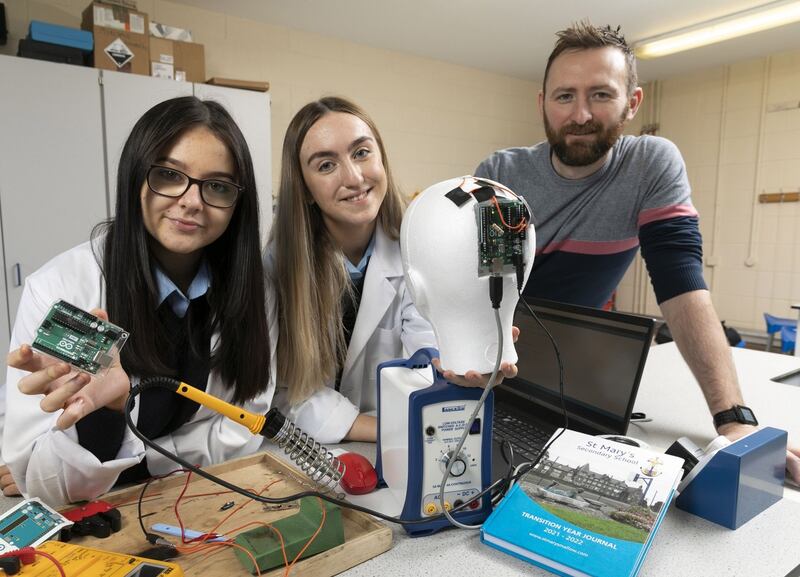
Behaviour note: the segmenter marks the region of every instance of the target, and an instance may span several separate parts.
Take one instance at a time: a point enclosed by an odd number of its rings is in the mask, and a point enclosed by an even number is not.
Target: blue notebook
[[[486,544],[560,575],[602,577],[632,577],[637,574],[672,499],[681,476],[682,459],[565,429],[552,444],[536,468],[523,476],[493,512],[481,528],[481,540]]]

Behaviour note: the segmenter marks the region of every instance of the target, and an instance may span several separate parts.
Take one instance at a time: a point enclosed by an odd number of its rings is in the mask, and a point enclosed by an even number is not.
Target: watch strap
[[[750,425],[759,425],[754,414],[750,408],[744,406],[736,405],[734,407],[717,413],[713,416],[715,428],[718,428],[723,425],[734,422]]]

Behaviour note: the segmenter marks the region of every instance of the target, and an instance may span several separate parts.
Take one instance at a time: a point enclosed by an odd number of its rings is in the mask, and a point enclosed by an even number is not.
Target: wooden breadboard
[[[266,510],[262,504],[243,497],[196,475],[192,475],[190,484],[180,504],[180,515],[185,527],[204,532],[210,531],[230,513],[237,511],[215,531],[231,538],[237,533],[234,529],[251,523],[270,523],[296,513],[298,509]],[[344,544],[310,558],[298,561],[291,569],[290,577],[325,577],[335,575],[391,548],[392,530],[366,514],[342,508],[345,537]],[[257,492],[268,486],[262,495],[278,497],[313,489],[301,474],[268,453],[260,453],[205,468],[210,472],[230,482]],[[87,537],[75,538],[71,543],[117,552],[136,554],[151,546],[144,538],[138,523],[136,502],[141,491],[141,485],[109,493],[103,499],[117,506],[122,514],[122,530],[106,539]],[[173,508],[186,482],[185,474],[151,482],[142,505],[145,526],[149,530],[155,522],[178,526]],[[252,575],[242,567],[229,547],[215,547],[207,551],[181,556],[172,561],[180,565],[186,576],[227,577]],[[280,567],[262,575],[273,577],[285,575],[285,567]],[[220,507],[231,500],[236,504],[224,512]],[[180,537],[165,537],[174,542],[180,542]],[[252,524],[242,531],[257,526]]]

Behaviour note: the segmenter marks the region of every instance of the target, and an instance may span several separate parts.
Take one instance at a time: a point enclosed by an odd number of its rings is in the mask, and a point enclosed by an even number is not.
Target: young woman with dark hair
[[[239,129],[221,105],[187,96],[157,104],[138,121],[124,146],[118,170],[116,216],[95,229],[92,240],[53,259],[27,279],[12,337],[7,392],[8,415],[2,455],[21,492],[59,503],[95,498],[119,482],[134,481],[175,469],[174,463],[147,449],[126,428],[122,411],[130,386],[145,376],[169,375],[257,413],[268,410],[274,388],[271,348],[275,341],[268,324],[258,218],[258,203],[251,155]],[[255,451],[261,442],[245,429],[165,389],[146,390],[138,399],[133,413],[139,428],[149,437],[192,462],[204,465]],[[72,371],[69,365],[35,353],[29,345],[50,304],[61,298],[84,310],[93,310],[131,333],[118,361],[105,375],[93,377]]]

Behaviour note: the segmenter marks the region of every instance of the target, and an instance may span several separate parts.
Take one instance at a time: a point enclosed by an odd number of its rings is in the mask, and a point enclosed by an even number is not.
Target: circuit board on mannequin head
[[[479,276],[497,275],[515,272],[518,262],[524,261],[529,213],[524,201],[493,196],[490,199],[479,201],[475,208],[478,230],[478,248],[479,252],[478,271]]]

